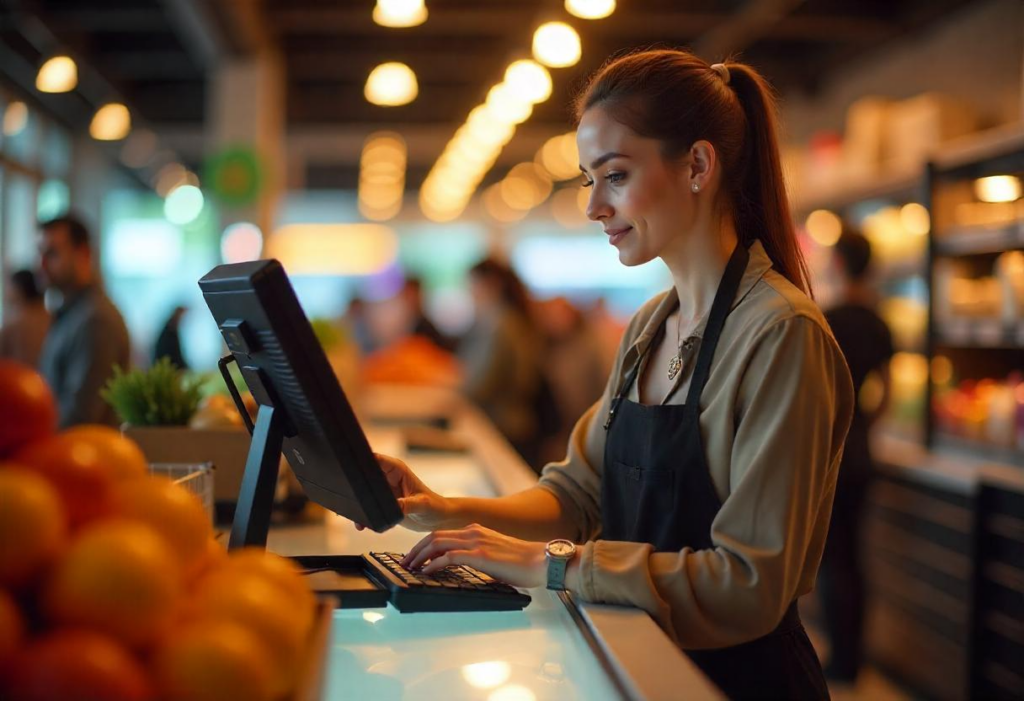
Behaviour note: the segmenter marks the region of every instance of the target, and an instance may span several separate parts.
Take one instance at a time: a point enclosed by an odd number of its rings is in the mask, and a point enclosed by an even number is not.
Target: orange
[[[154,696],[150,681],[139,663],[127,649],[108,637],[92,631],[74,630],[57,630],[33,641],[13,660],[9,684],[9,701],[71,701],[75,700],[130,701],[150,701]]]
[[[282,589],[260,575],[222,569],[205,578],[200,584],[190,612],[193,621],[232,621],[252,631],[266,648],[272,658],[271,675],[271,691],[274,698],[287,693],[296,681],[300,662],[306,650],[308,629],[305,617],[296,613]]]
[[[115,479],[115,471],[106,460],[106,454],[88,437],[65,433],[26,445],[16,453],[14,459],[46,477],[56,488],[66,509],[72,529],[109,514],[111,507],[111,492]]]
[[[284,590],[288,597],[292,608],[295,613],[304,617],[308,615],[308,622],[303,624],[308,632],[315,616],[316,598],[309,587],[300,567],[292,560],[256,547],[247,547],[231,551],[223,567],[232,571],[253,573],[266,577]]]
[[[194,582],[219,569],[228,561],[228,554],[224,546],[214,538],[210,538],[207,543],[206,555],[200,563],[199,570]]]
[[[58,565],[44,594],[43,608],[49,618],[59,624],[88,627],[105,632],[130,645],[145,645],[164,633],[174,619],[181,589],[180,574],[176,559],[163,539],[150,527],[136,522],[113,520],[94,525],[84,530]]]
[[[244,699],[248,701],[271,701],[274,697],[271,691],[271,662],[268,652],[255,634],[239,624],[226,621],[214,621],[190,625],[172,634],[156,651],[154,662],[155,676],[160,698],[164,701],[223,701],[227,699]]]
[[[42,477],[13,463],[0,463],[0,585],[19,587],[27,584],[58,556],[67,539],[66,519],[58,495],[52,486]]]
[[[0,359],[0,457],[11,454],[25,443],[41,439],[56,433],[58,421],[58,409],[52,393],[43,377],[33,368],[11,360]]]
[[[83,441],[92,445],[99,453],[99,459],[116,481],[148,475],[148,461],[139,446],[133,441],[125,437],[118,431],[110,427],[101,425],[82,425],[65,430],[62,435],[71,439]]]
[[[214,537],[209,517],[200,500],[185,488],[164,477],[149,477],[125,482],[115,485],[113,495],[113,510],[115,515],[147,524],[163,537],[178,559],[181,571],[187,580],[198,574],[208,554],[209,543]]]
[[[6,591],[0,590],[0,672],[4,669],[6,664],[20,647],[26,632],[25,627],[25,622],[17,605],[13,598]]]

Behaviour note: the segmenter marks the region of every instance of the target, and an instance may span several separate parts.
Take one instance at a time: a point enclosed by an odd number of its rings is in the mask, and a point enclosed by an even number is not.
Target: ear
[[[709,185],[717,167],[717,155],[713,145],[705,140],[698,140],[691,146],[689,170],[688,175],[691,183],[691,187],[695,184],[699,190],[703,190]]]

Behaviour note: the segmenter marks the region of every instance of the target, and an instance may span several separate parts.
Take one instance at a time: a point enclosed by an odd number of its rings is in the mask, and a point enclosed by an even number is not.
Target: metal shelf
[[[968,348],[1001,350],[1006,349],[1015,350],[1024,349],[1024,321],[1019,321],[1013,324],[1007,324],[997,319],[966,319],[941,322],[935,321],[935,337],[938,345],[956,348]]]
[[[1024,220],[997,228],[961,228],[951,229],[944,233],[935,235],[934,248],[936,254],[944,256],[958,256],[999,253],[1016,248],[1024,247]]]

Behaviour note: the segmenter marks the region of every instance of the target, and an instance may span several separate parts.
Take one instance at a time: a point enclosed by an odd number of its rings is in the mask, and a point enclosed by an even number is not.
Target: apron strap
[[[712,305],[707,326],[701,342],[700,349],[685,404],[685,411],[692,414],[699,414],[699,400],[708,379],[713,358],[725,320],[730,311],[749,259],[749,251],[742,243],[738,242],[728,262]]]

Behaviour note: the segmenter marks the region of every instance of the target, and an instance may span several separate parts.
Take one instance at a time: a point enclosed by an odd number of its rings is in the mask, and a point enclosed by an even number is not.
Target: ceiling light
[[[581,54],[581,46],[579,36],[571,26],[562,22],[549,22],[542,25],[536,30],[533,40],[533,55],[536,60],[547,66],[556,68],[572,66],[580,60]]]
[[[378,66],[371,72],[367,80],[364,92],[366,99],[371,103],[382,106],[398,106],[407,104],[413,101],[418,93],[418,86],[415,74],[407,65],[396,62],[389,62]]]
[[[514,95],[521,100],[534,104],[547,100],[552,92],[552,82],[549,72],[541,65],[534,60],[525,59],[513,62],[506,71],[504,81]]]
[[[7,107],[4,113],[3,120],[3,134],[7,137],[13,137],[22,132],[27,125],[29,113],[26,104],[20,101],[13,101]]]
[[[394,28],[405,28],[419,25],[426,21],[428,14],[424,0],[378,0],[372,14],[374,22],[382,26]]]
[[[521,99],[507,83],[501,83],[491,88],[487,95],[486,104],[497,121],[513,124],[518,124],[528,119],[533,110],[530,102]]]
[[[502,192],[502,183],[496,183],[485,190],[481,200],[487,214],[497,221],[509,223],[523,219],[528,212],[528,208],[513,208],[506,202]]]
[[[189,224],[198,217],[204,207],[204,198],[200,189],[192,185],[181,185],[173,190],[165,199],[164,208],[165,216],[171,223],[183,226]]]
[[[616,0],[565,0],[565,8],[571,14],[579,18],[592,20],[605,18],[612,14],[616,8]]]
[[[813,211],[808,215],[805,225],[807,232],[815,242],[822,246],[832,246],[839,240],[842,230],[842,223],[839,217],[831,211],[822,209]]]
[[[554,137],[548,140],[537,153],[536,161],[556,180],[568,180],[580,175],[579,158],[574,132],[566,134]]]
[[[572,229],[580,227],[587,223],[587,219],[581,211],[578,204],[578,188],[572,187],[566,187],[557,191],[551,199],[551,212],[554,219],[563,227]]]
[[[398,214],[402,205],[405,180],[406,162],[406,145],[401,136],[395,133],[379,132],[370,136],[365,143],[361,157],[358,190],[358,204],[360,212],[369,219],[382,221],[392,218]]]
[[[49,93],[62,93],[71,91],[76,87],[78,79],[77,72],[77,67],[74,61],[68,56],[55,56],[44,63],[37,74],[36,87],[40,92]]]
[[[1007,175],[998,175],[977,179],[974,183],[974,191],[977,199],[983,202],[994,203],[1012,202],[1020,198],[1022,193],[1021,181],[1018,177]]]
[[[118,103],[108,103],[99,108],[95,114],[90,125],[90,134],[94,139],[104,141],[114,141],[124,139],[129,133],[131,129],[131,120],[129,112],[125,105]]]
[[[230,264],[257,260],[262,252],[263,242],[263,236],[259,227],[249,222],[238,222],[227,227],[223,233],[221,241],[222,262]]]

